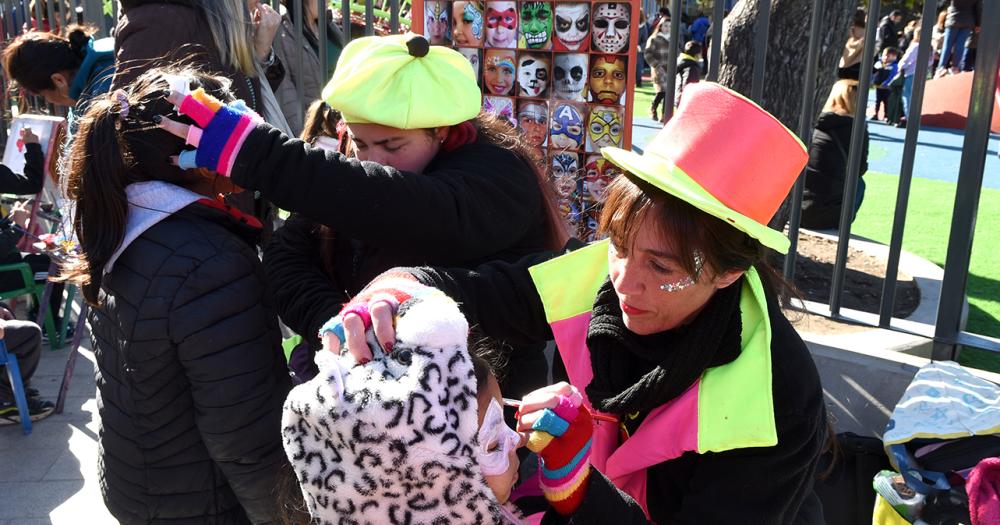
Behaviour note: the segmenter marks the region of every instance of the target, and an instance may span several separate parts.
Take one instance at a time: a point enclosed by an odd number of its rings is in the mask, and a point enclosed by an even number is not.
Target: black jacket
[[[44,156],[40,144],[28,143],[25,146],[24,161],[25,159],[24,175],[15,173],[6,166],[0,164],[0,193],[22,195],[34,195],[41,191],[44,185]]]
[[[652,520],[660,524],[694,524],[737,523],[797,525],[823,523],[822,508],[813,489],[817,462],[826,442],[826,414],[818,374],[807,347],[772,300],[769,304],[769,315],[772,328],[772,372],[778,445],[703,454],[687,453],[678,458],[655,465],[647,470],[647,499]],[[440,289],[458,301],[471,323],[479,323],[484,333],[513,340],[544,340],[552,337],[541,302],[526,268],[555,256],[549,253],[529,256],[516,263],[491,263],[473,270],[409,269],[423,283]],[[587,495],[574,515],[567,519],[548,512],[545,523],[601,524],[612,523],[622,525],[648,522],[636,503],[613,487],[601,476],[592,476]]]
[[[877,60],[881,55],[883,50],[888,47],[898,47],[899,43],[900,31],[888,15],[881,19],[880,23],[877,29],[875,55]]]
[[[97,377],[101,423],[99,465],[102,490],[107,508],[122,523],[269,523],[277,521],[276,489],[279,470],[287,463],[281,444],[280,424],[282,405],[290,386],[281,352],[277,318],[265,289],[265,278],[252,243],[256,233],[226,212],[196,202],[149,228],[127,247],[104,280],[101,293],[102,307],[91,310],[90,319],[98,368]]]
[[[806,228],[825,229],[838,229],[839,225],[851,140],[852,127],[854,120],[852,116],[828,112],[821,114],[814,130],[810,146],[803,197],[801,225]],[[859,177],[867,172],[869,139],[866,126],[862,143]]]

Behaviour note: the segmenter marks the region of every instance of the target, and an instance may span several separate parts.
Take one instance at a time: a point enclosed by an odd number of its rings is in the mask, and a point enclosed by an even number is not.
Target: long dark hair
[[[157,127],[153,121],[154,116],[165,115],[182,122],[191,123],[189,118],[178,116],[163,94],[169,89],[165,74],[180,75],[191,79],[191,88],[202,87],[224,101],[233,100],[228,91],[229,81],[188,69],[162,68],[148,71],[126,88],[96,98],[80,123],[68,156],[68,178],[65,191],[68,198],[75,202],[73,226],[81,246],[81,254],[78,260],[68,266],[59,279],[80,285],[84,297],[90,304],[98,306],[104,268],[123,240],[128,210],[125,187],[134,182],[158,180],[186,186],[208,175],[200,170],[182,170],[166,162],[169,156],[182,149],[184,141]],[[118,98],[124,93],[125,103]]]
[[[73,74],[77,71],[86,55],[88,42],[96,29],[92,27],[79,25],[67,26],[64,36],[48,32],[31,31],[17,37],[4,48],[2,55],[2,63],[8,77],[14,80],[22,87],[33,93],[55,88],[51,78],[52,74],[66,72]]]

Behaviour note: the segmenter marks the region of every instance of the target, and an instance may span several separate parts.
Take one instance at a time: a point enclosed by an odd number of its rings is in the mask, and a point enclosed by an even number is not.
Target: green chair
[[[42,301],[46,285],[35,282],[33,272],[28,263],[17,263],[0,265],[0,274],[7,272],[19,272],[22,278],[23,287],[0,292],[0,300],[9,299],[27,295],[32,297],[40,309],[44,309],[45,314],[44,321],[44,328],[49,338],[51,349],[55,350],[62,347],[62,338],[58,338],[52,312],[47,301]],[[65,325],[65,319],[62,324]]]

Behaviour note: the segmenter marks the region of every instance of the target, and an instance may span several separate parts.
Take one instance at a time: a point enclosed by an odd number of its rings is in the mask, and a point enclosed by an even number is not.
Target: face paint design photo
[[[550,121],[550,132],[549,143],[551,147],[567,149],[580,149],[584,142],[584,118],[585,112],[576,104],[565,102],[556,102],[553,106]]]
[[[587,150],[597,152],[603,147],[621,147],[623,142],[623,129],[624,113],[623,108],[611,106],[603,106],[597,105],[592,108],[589,116],[587,134]]]
[[[519,105],[517,117],[518,121],[518,128],[521,129],[526,139],[532,146],[541,147],[545,145],[548,133],[548,108],[546,103],[533,101],[521,101]]]
[[[504,48],[511,49],[517,47],[517,34],[518,18],[515,1],[489,1],[487,5],[485,22],[486,26],[486,35],[485,46],[493,48]]]
[[[514,50],[492,49],[487,49],[484,53],[483,78],[484,92],[491,95],[513,95],[515,81],[515,66],[516,54]]]
[[[596,5],[593,15],[593,49],[605,53],[622,53],[626,51],[630,32],[630,6],[626,3],[607,3]]]
[[[590,5],[586,3],[556,3],[554,10],[554,29],[555,33],[554,46],[556,51],[586,51],[588,47],[591,27],[590,20]]]
[[[555,98],[573,101],[586,101],[587,83],[589,69],[588,64],[589,58],[588,54],[556,54],[554,59],[553,76],[553,90]]]
[[[518,64],[518,96],[540,98],[546,97],[548,89],[550,75],[549,64],[549,55],[523,54],[519,57]]]
[[[604,203],[606,196],[605,190],[612,180],[618,175],[622,173],[620,169],[602,156],[598,155],[592,155],[588,157],[583,179],[585,207],[589,210]]]
[[[496,115],[507,122],[513,127],[517,126],[514,113],[514,103],[512,98],[495,96],[485,96],[483,100],[483,109],[488,112],[492,113]]]
[[[591,100],[605,104],[623,104],[623,95],[626,88],[627,74],[626,61],[625,57],[610,55],[597,55],[592,58],[589,83],[590,87]]]
[[[580,170],[579,161],[579,157],[576,153],[561,152],[553,155],[551,159],[551,173],[552,181],[557,193],[557,196],[560,201],[574,198],[578,188]]]
[[[481,72],[481,50],[477,48],[458,48],[457,51],[464,56],[465,56],[476,75],[477,82],[481,84],[482,79]]]
[[[447,2],[439,0],[429,0],[424,4],[425,24],[425,35],[431,45],[447,45],[449,42],[449,14]]]
[[[544,2],[522,2],[520,14],[520,30],[519,47],[530,49],[550,49],[553,23],[552,5]]]
[[[459,0],[452,3],[452,37],[456,46],[480,47],[484,39],[484,17],[482,3],[478,1]]]
[[[520,434],[506,425],[503,418],[503,409],[494,397],[490,402],[478,432],[478,445],[475,452],[477,461],[483,474],[489,476],[495,476],[500,475],[507,471],[510,466],[509,458],[512,451],[516,449],[521,440]]]

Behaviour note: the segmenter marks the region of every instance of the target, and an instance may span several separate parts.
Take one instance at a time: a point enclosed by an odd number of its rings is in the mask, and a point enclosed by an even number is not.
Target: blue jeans
[[[943,45],[940,57],[939,68],[943,68],[947,66],[953,51],[955,56],[952,62],[952,67],[960,68],[965,59],[966,49],[965,44],[971,32],[971,28],[946,28],[943,37]]]
[[[858,182],[855,198],[854,214],[852,218],[852,223],[856,218],[859,211],[863,202],[865,194],[866,185],[865,181],[863,177],[859,177]]]
[[[909,120],[910,100],[911,98],[914,80],[914,75],[904,76],[904,82],[902,94],[904,105],[904,116]]]

